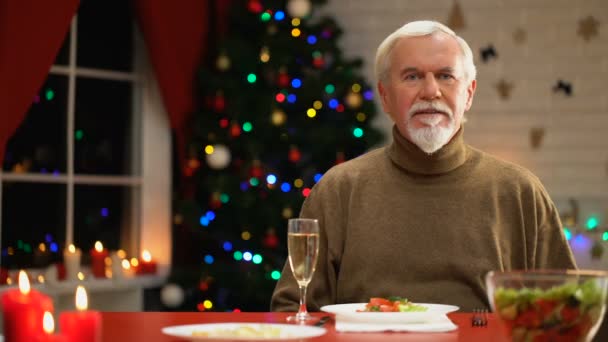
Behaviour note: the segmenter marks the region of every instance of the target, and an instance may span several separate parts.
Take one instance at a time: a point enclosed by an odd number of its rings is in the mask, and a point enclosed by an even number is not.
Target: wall
[[[337,19],[344,32],[341,44],[347,56],[364,58],[366,78],[373,80],[373,62],[376,48],[386,36],[410,20],[431,19],[447,23],[457,2],[460,7],[465,26],[457,31],[470,45],[476,55],[476,64],[478,68],[478,87],[465,132],[465,139],[474,146],[531,169],[543,182],[563,215],[574,212],[569,199],[577,200],[579,225],[583,226],[593,214],[608,231],[608,148],[608,99],[606,95],[608,67],[608,0],[462,0],[458,1],[398,0],[330,0],[321,10]],[[602,261],[591,260],[588,253],[591,242],[577,245],[577,258],[582,266],[608,269],[608,243],[604,243],[606,251]],[[580,21],[591,15],[598,21],[598,34],[587,41],[577,33]],[[495,85],[502,79],[513,85],[509,99],[502,99]],[[498,57],[484,63],[480,57],[480,49],[493,44]],[[572,83],[572,96],[552,91],[559,79]],[[530,142],[533,131],[544,136],[536,149]],[[384,115],[377,123],[389,133],[391,124]],[[517,30],[524,32],[525,39],[519,43],[515,40]]]

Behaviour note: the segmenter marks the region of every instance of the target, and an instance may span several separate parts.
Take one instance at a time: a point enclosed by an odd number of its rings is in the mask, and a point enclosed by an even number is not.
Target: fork
[[[471,321],[472,327],[486,327],[488,323],[488,317],[487,319],[488,310],[486,309],[474,309],[473,312],[473,316],[471,317]]]

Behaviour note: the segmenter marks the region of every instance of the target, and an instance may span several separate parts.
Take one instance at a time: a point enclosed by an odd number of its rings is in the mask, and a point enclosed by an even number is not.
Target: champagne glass
[[[307,287],[312,277],[315,270],[319,251],[319,227],[317,219],[307,219],[297,218],[288,220],[288,247],[289,263],[294,277],[298,283],[299,291],[299,308],[296,316],[290,316],[286,319],[291,322],[303,323],[315,319],[307,312],[306,301],[306,295]]]

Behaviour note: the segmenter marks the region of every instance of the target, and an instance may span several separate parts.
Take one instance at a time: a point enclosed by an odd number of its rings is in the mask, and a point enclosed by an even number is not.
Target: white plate
[[[415,303],[427,308],[427,311],[421,312],[359,312],[356,310],[363,310],[367,303],[353,303],[349,304],[341,304],[322,306],[321,310],[327,312],[336,314],[336,319],[346,320],[355,322],[376,323],[420,323],[431,322],[435,320],[440,319],[448,313],[460,309],[456,306],[437,304]]]
[[[162,330],[164,334],[189,340],[216,341],[263,341],[284,340],[310,338],[320,336],[326,333],[325,329],[320,327],[284,324],[258,323],[248,323],[243,322],[239,323],[229,323],[197,324],[163,327]],[[267,332],[271,330],[278,333],[278,336],[238,336],[237,331],[244,328],[252,329],[256,332]],[[208,336],[193,336],[193,332],[202,333],[208,333]],[[227,336],[216,336],[221,332],[227,333]]]

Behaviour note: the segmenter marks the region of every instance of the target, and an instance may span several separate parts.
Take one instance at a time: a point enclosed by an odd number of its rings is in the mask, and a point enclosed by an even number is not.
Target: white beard
[[[434,153],[448,143],[454,131],[454,120],[452,111],[443,102],[421,102],[413,105],[408,114],[408,121],[411,121],[413,116],[416,111],[426,108],[433,108],[445,112],[448,117],[448,123],[447,127],[444,127],[439,124],[443,118],[442,116],[438,115],[428,118],[420,119],[426,126],[421,128],[414,128],[411,123],[407,125],[408,132],[414,144],[416,144],[420,149],[429,154]]]

